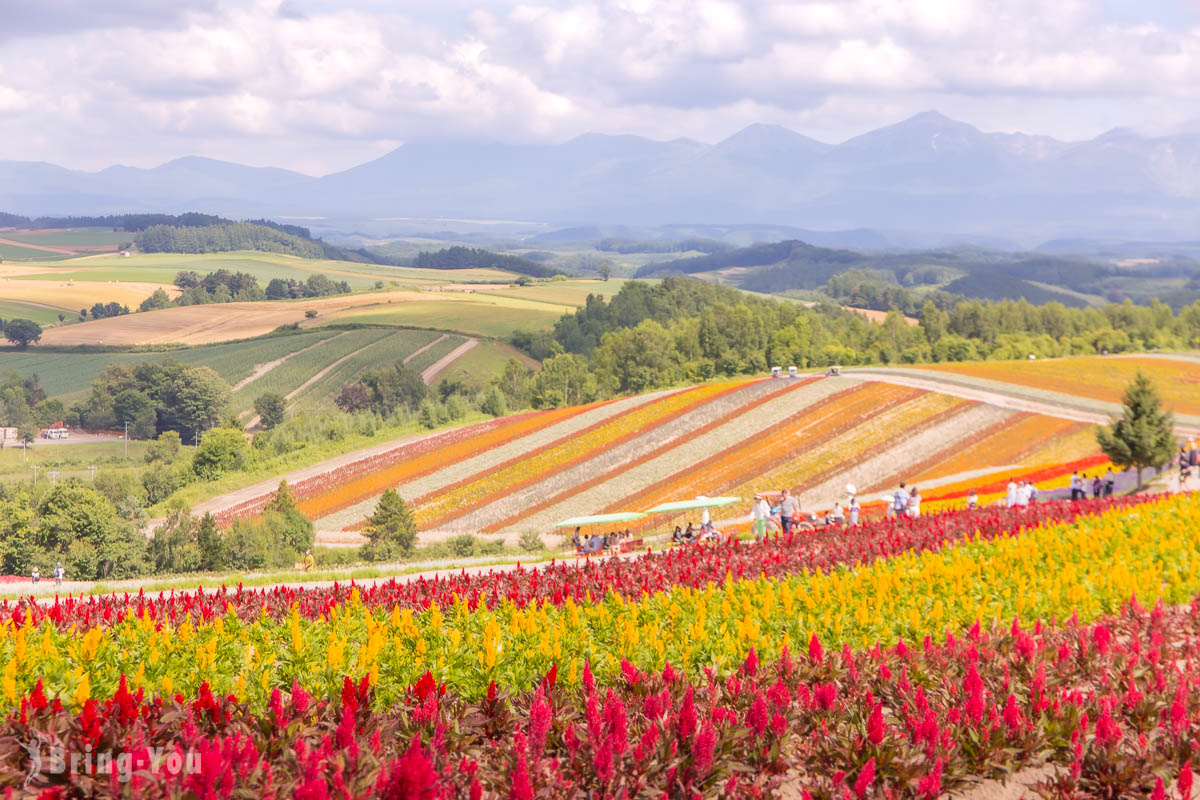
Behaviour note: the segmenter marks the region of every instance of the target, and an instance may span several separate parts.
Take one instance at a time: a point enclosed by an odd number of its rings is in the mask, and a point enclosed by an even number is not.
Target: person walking
[[[967,496],[967,510],[974,511],[978,505],[978,496],[976,490],[971,489]]]
[[[916,519],[920,517],[920,512],[921,496],[918,488],[914,486],[910,492],[907,507],[907,514],[910,519]]]
[[[1007,485],[1006,500],[1006,508],[1013,508],[1017,503],[1017,484],[1011,476]]]
[[[1115,485],[1115,477],[1110,468],[1106,472],[1103,479],[1103,496],[1107,498],[1113,496]]]
[[[755,493],[752,503],[751,514],[752,530],[756,544],[760,542],[765,538],[766,532],[766,522],[770,512],[769,508],[760,493]]]
[[[780,505],[780,513],[782,533],[786,535],[790,533],[795,520],[799,515],[799,505],[797,500],[791,496],[790,490],[786,489],[782,489],[782,497]]]
[[[1092,483],[1092,488],[1093,498],[1099,499],[1103,490],[1103,483],[1100,476],[1097,474]]]
[[[40,570],[37,566],[34,566],[31,575],[33,584],[39,583],[41,577]]]
[[[848,514],[848,524],[852,526],[857,526],[859,522],[860,507],[856,497],[857,496],[851,495],[848,502],[847,512]]]
[[[891,510],[894,517],[898,518],[904,515],[907,511],[909,500],[909,493],[906,488],[906,484],[902,481],[894,492]]]
[[[60,561],[56,563],[54,575],[56,586],[61,586],[65,573],[64,569]]]
[[[315,567],[315,559],[312,553],[311,549],[307,549],[303,561],[303,568],[305,572],[312,572]]]

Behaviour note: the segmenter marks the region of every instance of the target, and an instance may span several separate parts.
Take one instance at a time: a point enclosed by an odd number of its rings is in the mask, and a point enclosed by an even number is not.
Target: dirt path
[[[449,334],[443,334],[426,345],[418,349],[403,359],[402,363],[406,365],[413,359],[436,345],[447,338],[448,338]]]
[[[423,382],[427,385],[431,385],[440,372],[444,370],[460,357],[471,350],[478,344],[478,339],[470,338],[461,345],[423,371],[421,375]]]
[[[938,381],[924,377],[910,377],[899,372],[869,369],[845,370],[846,375],[925,390],[990,404],[998,407],[1093,424],[1108,424],[1112,421],[1107,414],[1032,400],[983,389],[969,388],[956,383]],[[1200,429],[1184,426],[1177,426],[1179,432],[1190,435],[1200,435]]]
[[[285,401],[292,399],[309,387],[317,382],[342,363],[355,356],[363,350],[381,340],[381,339],[370,343],[346,355],[325,367],[298,387],[285,396]],[[261,420],[260,416],[256,415],[247,425],[248,428],[253,428],[257,426]]]
[[[265,375],[293,357],[307,352],[319,346],[345,335],[349,331],[344,331],[332,337],[320,340],[302,349],[271,361],[256,365],[252,374],[240,381],[233,387],[232,391],[236,392]]]
[[[77,251],[61,247],[32,244],[4,238],[0,238],[0,244],[4,244],[24,248],[46,252],[69,255],[76,255]]]

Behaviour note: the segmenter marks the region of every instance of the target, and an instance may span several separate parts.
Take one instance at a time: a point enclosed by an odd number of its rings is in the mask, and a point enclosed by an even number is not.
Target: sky
[[[98,169],[116,163],[147,167],[187,154],[323,174],[365,162],[413,139],[487,139],[514,142],[560,142],[586,132],[717,141],[754,122],[774,123],[834,143],[931,108],[989,131],[1018,131],[1078,141],[1122,125],[1152,134],[1200,129],[1200,3],[1180,0],[491,0],[0,0],[0,159],[50,162],[73,168]]]

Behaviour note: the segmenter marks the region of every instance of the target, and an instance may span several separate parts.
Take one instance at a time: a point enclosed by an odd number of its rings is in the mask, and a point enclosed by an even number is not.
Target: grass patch
[[[70,254],[60,254],[38,249],[0,243],[0,260],[45,261],[56,261],[74,257]],[[0,238],[9,238],[1,234]]]
[[[63,314],[67,323],[77,321],[77,311],[71,311],[67,309],[54,309],[13,300],[0,300],[0,318],[5,320],[16,318],[30,319],[44,327],[60,324],[59,314]]]

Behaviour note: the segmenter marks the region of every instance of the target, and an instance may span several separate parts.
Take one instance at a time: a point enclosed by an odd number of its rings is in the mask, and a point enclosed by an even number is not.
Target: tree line
[[[420,251],[413,261],[413,266],[420,268],[441,269],[492,268],[540,278],[547,278],[562,274],[562,270],[547,266],[531,260],[517,256],[498,254],[484,249],[453,246],[433,252]]]
[[[895,308],[880,325],[826,302],[809,307],[786,299],[751,297],[737,290],[675,275],[664,278],[658,285],[629,281],[610,301],[593,294],[578,311],[563,316],[549,333],[516,332],[513,343],[543,362],[540,371],[527,378],[530,403],[539,407],[576,403],[619,393],[641,392],[681,382],[767,371],[771,366],[823,367],[835,364],[857,365],[1045,357],[1200,347],[1200,301],[1175,313],[1161,302],[1139,307],[1129,302],[1089,308],[1068,308],[1057,302],[1038,307],[1024,301],[959,300],[945,310],[929,299],[919,310],[919,324],[913,325]]]
[[[151,225],[137,235],[135,240],[141,251],[149,253],[206,253],[251,250],[280,253],[314,259],[324,257],[325,252],[321,244],[266,225],[242,222],[231,222],[198,227],[171,225]]]

